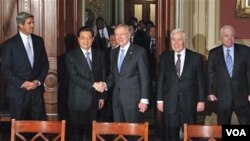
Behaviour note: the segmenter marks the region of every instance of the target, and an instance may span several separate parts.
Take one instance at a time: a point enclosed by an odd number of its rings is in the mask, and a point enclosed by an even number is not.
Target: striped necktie
[[[226,63],[227,69],[229,73],[230,77],[232,77],[233,65],[232,56],[230,54],[230,49],[225,50],[227,51],[226,56]]]
[[[90,56],[90,52],[86,52],[85,55],[86,53],[86,58],[88,65],[90,69],[91,71],[92,69],[92,63],[91,62],[89,54]]]

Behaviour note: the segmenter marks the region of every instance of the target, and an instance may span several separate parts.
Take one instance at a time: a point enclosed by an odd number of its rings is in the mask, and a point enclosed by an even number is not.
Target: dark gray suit
[[[111,52],[111,63],[110,74],[107,83],[109,89],[113,84],[113,103],[114,121],[138,122],[143,122],[143,114],[139,110],[138,105],[142,98],[149,99],[149,79],[150,81],[149,75],[147,54],[145,49],[141,47],[136,45],[130,44],[122,65],[120,73],[119,73],[117,65],[120,47],[115,48]]]
[[[75,141],[82,140],[83,127],[84,129],[86,139],[91,138],[91,130],[92,120],[96,120],[99,99],[104,98],[104,94],[100,94],[100,93],[94,90],[93,86],[94,82],[105,81],[105,61],[103,52],[96,49],[92,48],[92,72],[89,67],[86,58],[79,46],[67,54],[66,59],[67,69],[69,77],[69,106],[71,118],[74,124],[74,129],[76,133],[72,136],[76,137],[73,140]]]
[[[158,80],[157,97],[157,101],[164,101],[164,115],[166,127],[167,127],[166,132],[166,136],[169,141],[179,140],[179,135],[180,127],[185,123],[193,124],[196,123],[197,103],[200,102],[204,102],[206,89],[205,88],[205,75],[202,57],[201,55],[190,50],[186,48],[186,52],[184,62],[183,70],[180,79],[177,75],[175,64],[175,53],[172,51],[164,52],[160,57],[160,67]]]
[[[2,71],[4,75],[8,82],[6,91],[6,95],[10,98],[10,110],[11,118],[22,119],[46,119],[46,115],[43,95],[44,91],[44,87],[43,84],[48,72],[49,66],[48,60],[46,52],[44,45],[44,42],[42,38],[33,34],[31,34],[32,41],[33,45],[34,57],[34,63],[32,68],[27,55],[23,42],[19,33],[13,37],[5,42],[3,46],[2,63]],[[22,88],[21,89],[22,84],[26,81],[32,81],[37,80],[42,84],[35,89],[28,91]],[[29,107],[33,107],[32,109]]]
[[[250,55],[249,48],[246,46],[238,44],[234,44],[234,63],[233,68],[232,79],[229,75],[226,65],[224,57],[223,47],[222,45],[210,50],[208,60],[208,94],[214,94],[217,98],[217,112],[218,116],[217,118],[218,124],[230,124],[231,120],[232,112],[235,111],[238,118],[240,124],[250,124],[250,103],[248,100],[248,96],[250,93]]]

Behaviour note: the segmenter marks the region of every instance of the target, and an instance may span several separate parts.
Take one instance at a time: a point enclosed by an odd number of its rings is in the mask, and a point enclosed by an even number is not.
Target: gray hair
[[[18,13],[18,15],[16,17],[16,21],[17,25],[22,24],[24,24],[26,19],[30,18],[34,18],[34,16],[33,15],[26,12],[22,12]]]
[[[225,25],[221,28],[220,33],[220,37],[222,37],[224,33],[225,28],[226,29],[230,29],[233,33],[234,37],[235,35],[235,29],[230,25]]]
[[[173,34],[178,33],[182,33],[183,37],[183,40],[186,41],[186,34],[184,30],[182,29],[176,28],[178,29],[174,29],[171,33],[171,39],[173,35]]]

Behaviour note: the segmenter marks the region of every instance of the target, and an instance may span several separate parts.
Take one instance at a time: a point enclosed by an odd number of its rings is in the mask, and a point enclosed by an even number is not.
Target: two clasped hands
[[[95,90],[101,93],[103,93],[106,89],[107,91],[107,86],[105,82],[99,81],[101,82],[94,82],[93,87]]]
[[[107,91],[107,86],[105,82],[99,81],[101,82],[94,82],[93,87],[95,90],[101,93],[103,93],[106,89]],[[138,105],[139,111],[143,113],[147,110],[147,103],[141,101]]]
[[[32,90],[38,88],[36,87],[40,85],[40,84],[38,80],[35,80],[31,81],[25,81],[22,86],[22,88],[26,89],[27,90]]]

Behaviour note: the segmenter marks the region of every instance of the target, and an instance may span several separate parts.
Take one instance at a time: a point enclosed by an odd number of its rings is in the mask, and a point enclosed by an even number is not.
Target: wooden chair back
[[[128,141],[128,140],[125,136],[125,135],[134,136],[138,136],[139,140],[138,138],[137,141],[148,141],[148,130],[149,126],[148,122],[142,123],[134,123],[116,122],[99,122],[93,121],[92,137],[92,141],[98,141],[96,140],[105,141],[105,139],[101,136],[104,135],[114,135],[114,141],[122,140],[123,141]]]
[[[218,125],[196,125],[186,124],[185,122],[184,127],[184,141],[189,141],[193,139],[191,138],[205,138],[209,140],[207,141],[215,141],[217,139],[221,139],[222,137],[222,126]]]
[[[30,141],[34,141],[38,139],[44,139],[42,140],[47,141],[49,140],[47,136],[43,134],[48,134],[48,136],[52,137],[53,136],[49,134],[52,134],[54,135],[52,141],[65,141],[65,128],[66,122],[65,120],[59,121],[43,121],[27,120],[23,120],[17,121],[14,119],[12,119],[11,124],[11,141],[15,141],[17,139],[23,141],[27,141],[23,134],[26,133],[34,133],[34,135]]]

